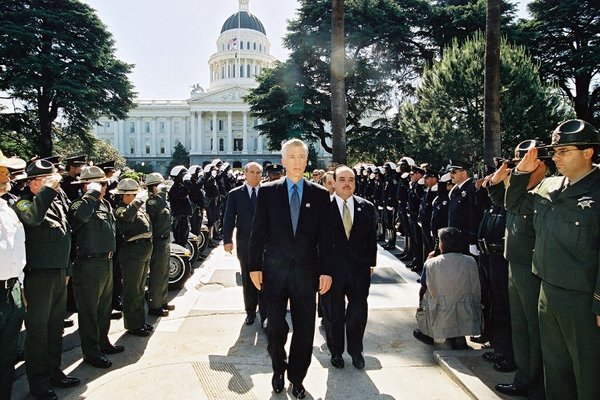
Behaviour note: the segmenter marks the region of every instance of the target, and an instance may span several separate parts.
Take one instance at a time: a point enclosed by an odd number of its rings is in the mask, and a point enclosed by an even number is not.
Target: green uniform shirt
[[[120,201],[114,213],[116,218],[118,231],[126,242],[132,240],[143,238],[152,238],[152,228],[149,216],[146,212],[141,209],[142,201],[138,199],[134,199],[129,205],[126,205]]]
[[[75,200],[71,205],[69,212],[69,220],[73,227],[73,231],[77,238],[77,251],[78,255],[82,255],[96,253],[107,253],[116,249],[115,241],[116,229],[116,222],[109,202],[103,199],[99,200],[100,191],[92,190],[87,192],[80,198]]]
[[[13,206],[14,210],[25,228],[26,240],[26,256],[27,260],[26,269],[67,269],[69,265],[69,260],[71,245],[71,228],[68,222],[66,212],[66,205],[62,201],[57,191],[48,187],[42,187],[36,196],[27,187],[21,197]]]
[[[150,218],[152,225],[153,234],[155,238],[164,238],[170,235],[172,223],[172,218],[166,191],[160,191],[155,195],[151,193],[146,202],[146,211]]]
[[[534,212],[535,246],[533,257],[533,272],[550,285],[576,291],[589,292],[593,297],[592,310],[596,315],[600,315],[600,276],[598,272],[600,264],[600,171],[596,167],[591,173],[563,190],[567,179],[562,176],[546,178],[533,190],[527,191],[529,174],[512,174],[506,195],[507,208],[522,212],[532,207]]]

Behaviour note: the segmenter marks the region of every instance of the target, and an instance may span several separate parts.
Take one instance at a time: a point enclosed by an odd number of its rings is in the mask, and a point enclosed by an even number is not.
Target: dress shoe
[[[306,394],[306,392],[304,386],[301,384],[293,384],[292,382],[292,395],[297,398],[300,399],[301,399],[305,398]]]
[[[342,356],[340,355],[332,355],[331,358],[331,363],[333,367],[338,368],[344,368],[344,360]]]
[[[124,346],[120,345],[110,345],[106,347],[100,349],[100,352],[103,354],[116,354],[121,353],[125,350]]]
[[[470,341],[475,343],[482,344],[489,342],[489,338],[488,337],[484,335],[479,335],[481,336],[472,336],[470,337]]]
[[[352,359],[352,363],[355,368],[358,369],[363,369],[365,366],[365,362],[364,357],[360,354],[356,354],[358,355],[351,355]]]
[[[143,328],[138,328],[134,330],[127,330],[127,334],[140,337],[146,337],[150,336],[151,332]]]
[[[37,400],[58,400],[58,397],[53,389],[49,389],[44,392],[44,393],[36,395],[32,394],[30,395]]]
[[[175,305],[167,304],[163,304],[162,307],[163,310],[171,311],[175,310]]]
[[[500,372],[513,372],[517,370],[517,366],[515,364],[503,359],[503,360],[496,362],[493,366],[494,369]]]
[[[411,268],[411,271],[420,275],[422,275],[421,274],[423,270],[423,266],[417,265],[414,266],[416,267]]]
[[[244,321],[245,325],[252,325],[254,323],[256,316],[255,314],[251,314],[247,315]]]
[[[492,362],[496,362],[501,361],[502,357],[498,354],[500,353],[491,352],[490,350],[490,352],[486,352],[482,354],[482,358],[487,361]]]
[[[148,332],[152,332],[154,331],[154,327],[152,325],[145,323],[143,327],[143,329],[147,330]]]
[[[396,248],[396,247],[395,243],[388,243],[384,245],[383,248],[387,250],[392,250]]]
[[[434,343],[434,339],[429,336],[426,335],[419,330],[421,329],[416,329],[414,330],[413,331],[413,336],[420,341],[424,343],[429,345],[433,345]]]
[[[148,310],[148,314],[151,315],[159,317],[165,317],[169,315],[169,311],[161,308],[151,308]]]
[[[378,242],[385,241],[385,237],[384,235],[380,235],[376,237],[378,238],[376,239]]]
[[[411,260],[414,258],[411,253],[404,253],[404,254],[398,257],[400,261],[404,261]]]
[[[279,393],[283,390],[284,386],[284,378],[283,374],[274,374],[272,378],[272,386],[273,390],[275,393]]]
[[[84,362],[85,362],[97,368],[102,368],[104,369],[109,368],[112,366],[112,362],[108,359],[102,355],[95,355],[97,356],[89,357],[84,357]]]
[[[520,396],[527,397],[528,393],[528,390],[524,387],[517,386],[513,384],[497,384],[496,386],[495,384],[495,389],[499,392],[506,395],[513,396]]]
[[[122,318],[122,312],[118,311],[111,313],[111,317],[109,317],[113,320],[118,320]]]
[[[80,379],[79,379],[75,377],[68,376],[64,376],[63,378],[56,380],[50,379],[50,382],[53,387],[66,388],[78,386],[80,383]]]
[[[74,321],[71,319],[64,319],[63,326],[65,328],[73,327],[74,325]]]

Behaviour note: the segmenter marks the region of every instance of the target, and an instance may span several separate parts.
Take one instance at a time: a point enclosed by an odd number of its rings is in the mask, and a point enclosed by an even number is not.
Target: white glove
[[[53,174],[44,178],[43,183],[44,186],[49,187],[53,189],[57,189],[59,186],[60,182],[62,178],[61,176],[57,174]]]
[[[480,253],[476,245],[472,244],[473,245],[469,245],[469,251],[472,255],[477,256],[479,256]]]
[[[89,191],[94,190],[100,192],[101,192],[101,187],[102,187],[100,183],[96,182],[92,182],[87,185],[87,190]]]
[[[168,190],[168,186],[166,184],[162,183],[157,186],[157,192],[167,191]]]
[[[215,177],[217,176],[217,171],[215,170],[214,169],[211,173],[212,176]]]
[[[145,190],[140,190],[136,195],[135,199],[144,202],[147,200],[148,196],[148,192]]]

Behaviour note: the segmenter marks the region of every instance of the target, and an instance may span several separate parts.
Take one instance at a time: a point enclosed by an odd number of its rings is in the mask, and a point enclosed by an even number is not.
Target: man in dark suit
[[[355,173],[348,167],[342,166],[336,169],[334,176],[335,193],[330,208],[329,223],[332,231],[330,242],[331,250],[327,253],[333,266],[332,289],[322,297],[327,344],[331,354],[331,364],[337,368],[344,368],[344,362],[342,355],[344,348],[344,325],[347,339],[347,349],[352,358],[352,364],[358,369],[364,368],[365,362],[362,354],[364,333],[367,321],[368,308],[367,299],[369,292],[371,272],[376,263],[377,248],[375,211],[372,203],[352,194],[355,190]],[[347,309],[344,303],[348,298]]]
[[[245,325],[251,325],[255,321],[257,305],[259,308],[262,324],[266,317],[266,311],[260,301],[259,292],[250,279],[248,262],[249,252],[249,242],[252,225],[262,173],[262,166],[255,162],[249,162],[244,169],[246,184],[233,189],[228,193],[224,217],[223,232],[224,250],[231,254],[233,250],[233,231],[236,227],[236,248],[237,256],[240,262],[245,310],[246,314]]]
[[[260,190],[250,240],[250,276],[254,285],[262,291],[267,308],[268,326],[267,330],[268,346],[274,372],[272,384],[275,393],[282,392],[284,384],[284,374],[287,369],[293,395],[298,398],[305,398],[305,390],[302,384],[310,365],[315,325],[315,292],[326,293],[331,285],[331,276],[325,255],[329,239],[326,216],[331,202],[327,190],[321,186],[307,181],[303,177],[308,158],[308,147],[299,139],[291,139],[282,145],[282,162],[288,174],[285,178],[265,184]],[[290,303],[292,321],[294,326],[290,350],[289,365],[286,361],[285,345],[289,328],[286,319],[286,314],[288,299]]]

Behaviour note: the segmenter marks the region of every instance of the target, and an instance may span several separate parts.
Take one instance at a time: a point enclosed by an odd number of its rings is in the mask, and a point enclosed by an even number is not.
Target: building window
[[[259,44],[259,51],[262,52],[262,44]]]
[[[210,150],[213,151],[214,149],[214,142],[212,137],[210,140]]]
[[[161,154],[165,154],[165,141],[163,140],[161,140],[160,145],[160,152]]]
[[[253,140],[254,149],[253,152],[256,153],[257,153],[258,147],[258,137],[255,137]]]
[[[224,122],[223,120],[219,120],[218,123],[218,127],[219,131],[223,131],[224,129]]]
[[[243,139],[234,139],[234,151],[242,151],[243,149]]]
[[[224,79],[225,77],[225,68],[223,65],[221,68],[221,79]]]
[[[159,122],[159,131],[160,133],[164,133],[165,131],[165,122]]]
[[[224,151],[224,140],[223,138],[219,138],[219,151]]]
[[[210,123],[210,131],[213,131],[214,130],[213,121],[211,118]]]
[[[244,76],[244,66],[242,65],[240,65],[240,77],[243,78]]]
[[[250,43],[251,42],[247,41],[247,49],[250,50]]]
[[[130,141],[130,154],[135,154],[135,141],[136,140],[132,139]]]
[[[232,67],[231,65],[232,73],[232,77],[235,78],[236,76],[236,69],[234,64]]]
[[[135,133],[135,124],[134,122],[130,122],[130,127],[129,132],[131,133]]]
[[[173,129],[175,134],[179,133],[179,129],[180,125],[179,121],[175,121],[174,124]]]
[[[144,125],[144,132],[146,133],[150,133],[150,122],[145,122]]]
[[[247,77],[249,77],[250,79],[251,75],[251,65],[247,65]]]
[[[257,49],[257,45],[255,41],[253,44],[253,50],[256,50]]]
[[[146,154],[150,154],[151,149],[150,144],[150,142],[148,141],[146,141],[145,150]]]
[[[240,43],[240,49],[243,50],[244,48],[244,43],[242,40]]]

